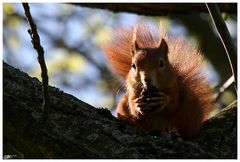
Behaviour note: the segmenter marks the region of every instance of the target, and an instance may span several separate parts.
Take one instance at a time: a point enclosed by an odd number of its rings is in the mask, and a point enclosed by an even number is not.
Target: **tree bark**
[[[43,100],[41,83],[35,78],[31,78],[26,74],[3,62],[3,148],[4,158],[75,158],[84,159],[88,158],[92,159],[119,158],[130,159],[141,158],[149,158],[153,159],[158,158],[170,159],[179,158],[225,158],[229,159],[233,158],[237,158],[237,117],[236,104],[225,109],[205,123],[201,132],[197,137],[189,139],[183,139],[175,134],[171,134],[158,130],[146,133],[128,124],[113,117],[107,109],[101,108],[95,108],[90,105],[79,100],[73,96],[65,93],[57,88],[49,86],[50,101],[48,113],[47,117],[42,116],[41,106]]]

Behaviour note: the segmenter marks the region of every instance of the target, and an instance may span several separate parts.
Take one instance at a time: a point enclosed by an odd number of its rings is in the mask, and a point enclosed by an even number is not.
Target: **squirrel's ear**
[[[132,40],[132,44],[131,49],[132,47],[131,51],[132,49],[132,57],[138,50],[139,52],[140,48],[137,42],[136,37],[137,32],[137,28],[135,25],[133,32]]]
[[[161,39],[161,42],[160,40],[158,48],[162,54],[167,55],[168,53],[168,46],[165,40],[166,39]]]
[[[139,45],[138,45],[136,40],[133,40],[132,45],[132,55],[133,55],[139,51],[140,49]]]

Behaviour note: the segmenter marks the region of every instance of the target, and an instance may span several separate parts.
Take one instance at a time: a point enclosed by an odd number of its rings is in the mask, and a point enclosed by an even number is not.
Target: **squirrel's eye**
[[[134,63],[130,66],[135,70],[136,69],[136,65]]]
[[[159,66],[161,68],[159,69],[164,69],[165,67],[165,60],[161,59],[160,62]]]

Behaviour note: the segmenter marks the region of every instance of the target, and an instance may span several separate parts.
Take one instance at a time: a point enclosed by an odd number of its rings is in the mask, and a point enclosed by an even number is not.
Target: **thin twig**
[[[225,49],[226,53],[227,54],[231,69],[234,76],[236,90],[237,88],[237,55],[236,48],[235,48],[229,32],[225,23],[222,17],[219,9],[216,3],[206,3],[206,6],[208,10],[213,22],[215,26],[219,36]]]
[[[218,90],[218,92],[216,94],[216,100],[218,100],[221,96],[223,92],[231,86],[234,81],[234,76],[232,75]]]
[[[30,28],[28,31],[29,35],[30,34],[32,41],[31,41],[38,54],[38,61],[40,65],[41,69],[42,84],[43,88],[44,99],[42,107],[42,111],[43,110],[45,114],[48,108],[49,104],[50,97],[49,99],[48,83],[48,79],[47,68],[45,62],[44,55],[44,51],[43,47],[42,47],[40,42],[40,38],[37,31],[37,28],[33,19],[31,15],[30,10],[28,3],[22,3],[23,7],[24,8],[26,17],[28,22],[30,26]]]

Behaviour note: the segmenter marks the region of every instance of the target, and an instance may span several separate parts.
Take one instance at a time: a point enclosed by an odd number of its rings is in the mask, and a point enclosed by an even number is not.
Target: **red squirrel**
[[[112,34],[111,40],[105,44],[103,48],[108,60],[111,64],[113,71],[123,79],[126,90],[125,94],[117,105],[117,117],[147,131],[157,128],[168,131],[175,131],[182,136],[189,137],[196,135],[200,130],[204,121],[208,118],[210,113],[214,107],[214,103],[213,94],[210,88],[206,77],[201,70],[203,63],[203,57],[199,50],[186,43],[182,38],[179,38],[170,40],[164,30],[159,31],[158,29],[150,27],[144,24],[138,24],[132,27],[120,29]]]

